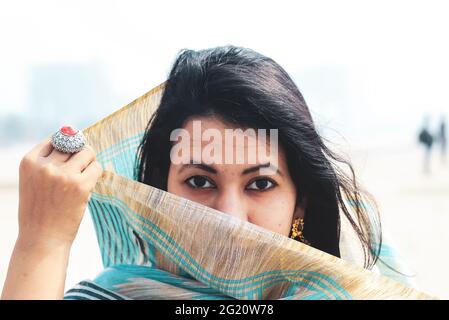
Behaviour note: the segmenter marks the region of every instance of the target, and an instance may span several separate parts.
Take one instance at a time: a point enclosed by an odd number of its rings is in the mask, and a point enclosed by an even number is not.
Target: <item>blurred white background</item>
[[[96,0],[84,1],[8,1],[0,0],[0,198],[2,210],[0,216],[0,286],[4,280],[9,259],[17,233],[18,165],[21,158],[32,146],[66,123],[85,128],[138,97],[165,80],[177,53],[183,48],[200,49],[229,44],[248,47],[272,58],[285,68],[299,86],[323,135],[334,142],[331,147],[346,153],[350,156],[364,185],[378,200],[386,226],[398,249],[415,273],[419,287],[430,293],[449,299],[449,280],[445,273],[449,258],[447,247],[449,237],[449,164],[442,161],[437,143],[431,155],[430,174],[423,173],[424,150],[417,142],[417,135],[422,126],[424,117],[428,117],[430,133],[436,133],[442,116],[448,114],[449,54],[449,6],[446,1],[233,1],[102,1]],[[101,262],[90,217],[86,215],[72,253],[66,288],[81,280],[94,277],[101,269]]]

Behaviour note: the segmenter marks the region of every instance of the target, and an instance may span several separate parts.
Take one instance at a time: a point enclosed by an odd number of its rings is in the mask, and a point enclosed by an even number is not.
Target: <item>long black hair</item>
[[[136,166],[134,174],[136,180],[166,191],[172,143],[169,138],[172,130],[183,127],[187,120],[193,117],[214,115],[229,123],[235,124],[243,128],[278,129],[279,143],[285,151],[289,170],[296,187],[299,201],[305,197],[307,201],[304,219],[304,238],[314,247],[340,258],[339,242],[340,238],[340,213],[345,215],[360,239],[365,257],[365,267],[370,268],[375,264],[379,256],[381,243],[381,228],[378,210],[373,198],[359,188],[351,163],[330,150],[325,144],[322,137],[318,134],[307,105],[297,86],[285,70],[273,60],[247,48],[232,46],[225,46],[197,51],[184,49],[179,52],[169,74],[160,104],[149,122],[143,139],[138,149]]]

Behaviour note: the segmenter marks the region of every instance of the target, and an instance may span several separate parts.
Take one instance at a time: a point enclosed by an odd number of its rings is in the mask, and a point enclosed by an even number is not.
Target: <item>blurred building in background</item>
[[[28,71],[28,79],[25,91],[27,98],[24,112],[18,113],[10,112],[0,117],[0,146],[6,146],[22,141],[36,141],[46,137],[63,125],[70,124],[82,130],[114,110],[113,101],[113,91],[105,73],[99,65],[94,63],[54,63],[32,66]]]

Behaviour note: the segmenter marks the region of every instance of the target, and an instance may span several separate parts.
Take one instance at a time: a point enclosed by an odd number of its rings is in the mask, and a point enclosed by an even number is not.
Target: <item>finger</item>
[[[90,163],[84,170],[81,174],[82,178],[81,178],[84,182],[89,183],[90,183],[92,188],[94,187],[98,179],[102,176],[103,172],[103,170],[102,166],[99,162],[95,160]]]
[[[51,143],[51,135],[44,140],[39,143],[35,146],[32,149],[29,153],[29,155],[33,158],[42,157],[46,157],[51,153],[54,148],[52,144]]]
[[[86,144],[82,151],[76,153],[72,155],[70,159],[66,162],[65,167],[66,167],[70,170],[77,172],[83,172],[87,167],[90,163],[96,159],[96,154],[92,147]]]
[[[57,162],[62,163],[67,161],[72,155],[73,154],[69,153],[62,152],[54,148],[53,149],[50,154],[46,157],[48,160]]]

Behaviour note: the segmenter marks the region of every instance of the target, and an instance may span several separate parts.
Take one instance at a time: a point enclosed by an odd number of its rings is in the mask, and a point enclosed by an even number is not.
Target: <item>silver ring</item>
[[[82,150],[85,144],[85,138],[82,132],[73,128],[72,126],[62,126],[57,132],[52,135],[51,142],[55,149],[62,152],[67,153],[76,153]]]

